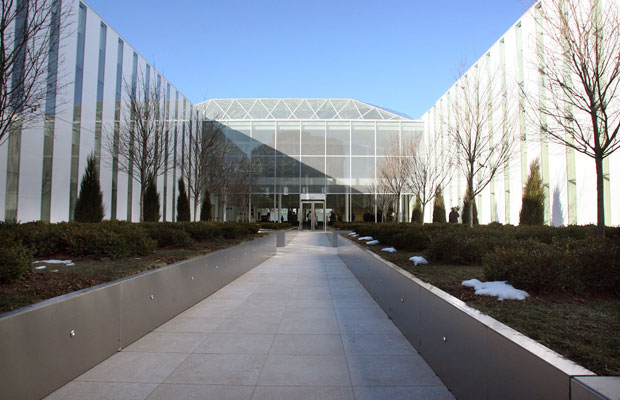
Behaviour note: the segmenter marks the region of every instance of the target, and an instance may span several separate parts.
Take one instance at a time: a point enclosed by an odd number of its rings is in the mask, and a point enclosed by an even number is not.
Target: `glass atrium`
[[[234,156],[250,158],[252,165],[259,165],[259,174],[253,186],[247,211],[228,205],[226,220],[246,219],[248,210],[253,220],[287,221],[295,223],[300,212],[300,201],[309,198],[325,198],[325,207],[316,217],[320,224],[330,220],[361,221],[365,218],[376,220],[375,187],[377,159],[386,156],[387,147],[395,141],[403,141],[421,137],[423,133],[423,123],[385,109],[351,99],[212,99],[196,106],[209,118],[223,124],[225,134],[238,150]],[[404,195],[401,200],[403,205],[411,204],[411,195]],[[404,206],[404,218],[409,218],[411,207]],[[215,214],[221,219],[223,215],[216,202]]]

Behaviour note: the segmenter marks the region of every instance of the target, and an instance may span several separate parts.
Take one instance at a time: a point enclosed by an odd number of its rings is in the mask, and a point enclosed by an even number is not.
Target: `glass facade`
[[[251,191],[249,210],[255,220],[286,221],[296,222],[299,214],[300,195],[325,194],[326,204],[325,218],[346,221],[375,218],[375,188],[377,157],[383,157],[389,145],[420,137],[423,133],[423,123],[354,100],[340,99],[226,99],[208,101],[196,107],[208,114],[230,118],[215,118],[222,125],[226,137],[233,146],[230,157],[245,157],[250,159],[256,173]],[[226,211],[228,219],[247,214],[248,210],[230,210]]]

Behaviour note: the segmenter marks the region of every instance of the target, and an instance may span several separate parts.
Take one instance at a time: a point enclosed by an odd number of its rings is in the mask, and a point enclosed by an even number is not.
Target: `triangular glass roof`
[[[221,120],[269,120],[273,119],[294,120],[300,119],[309,120],[315,119],[344,120],[411,120],[408,117],[383,108],[351,99],[323,99],[315,98],[311,99],[289,98],[282,99],[272,98],[265,99],[257,98],[246,98],[244,99],[216,99],[208,100],[197,105],[198,109],[204,112],[206,118]]]

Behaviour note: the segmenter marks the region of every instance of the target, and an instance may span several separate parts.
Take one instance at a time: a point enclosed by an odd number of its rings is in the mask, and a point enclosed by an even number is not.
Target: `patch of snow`
[[[386,247],[388,248],[384,248],[380,251],[382,251],[393,253],[396,252],[396,249],[393,247]]]
[[[356,236],[359,235],[355,232],[351,232],[349,233],[348,234],[348,235],[352,236]]]
[[[46,266],[39,266],[34,268],[37,270],[41,270],[46,268]]]
[[[472,279],[461,282],[463,286],[475,288],[475,295],[485,295],[498,297],[499,300],[523,300],[529,296],[529,294],[522,290],[516,289],[511,285],[506,283],[506,281],[500,281],[482,282],[476,279]]]
[[[409,260],[413,261],[416,266],[420,264],[428,264],[428,262],[424,257],[420,256],[412,256],[414,257],[410,257]]]
[[[362,237],[359,237],[358,240],[373,240],[373,237],[371,236],[366,236]]]
[[[69,266],[71,265],[75,265],[72,260],[56,260],[53,259],[49,260],[45,260],[33,261],[33,264],[39,263],[54,264],[64,264]]]
[[[56,269],[54,270],[51,271],[53,272],[60,272]]]
[[[373,240],[369,241],[365,244],[370,245],[374,245],[379,244],[379,241],[377,240]]]

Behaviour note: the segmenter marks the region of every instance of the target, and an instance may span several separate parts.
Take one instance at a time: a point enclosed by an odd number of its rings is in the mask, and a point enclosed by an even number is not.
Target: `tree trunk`
[[[603,161],[602,157],[597,156],[595,159],[596,166],[597,186],[597,225],[596,232],[598,237],[605,238],[605,223],[604,196],[604,180],[603,165]]]
[[[469,217],[469,226],[473,228],[473,220],[474,216],[473,212],[474,208],[473,200],[474,196],[472,195],[473,193],[473,184],[470,183],[468,189],[469,211],[468,209]]]
[[[140,191],[140,222],[144,222],[144,218],[143,214],[144,208],[143,209],[144,203],[144,193],[145,189],[144,185],[141,184]]]

